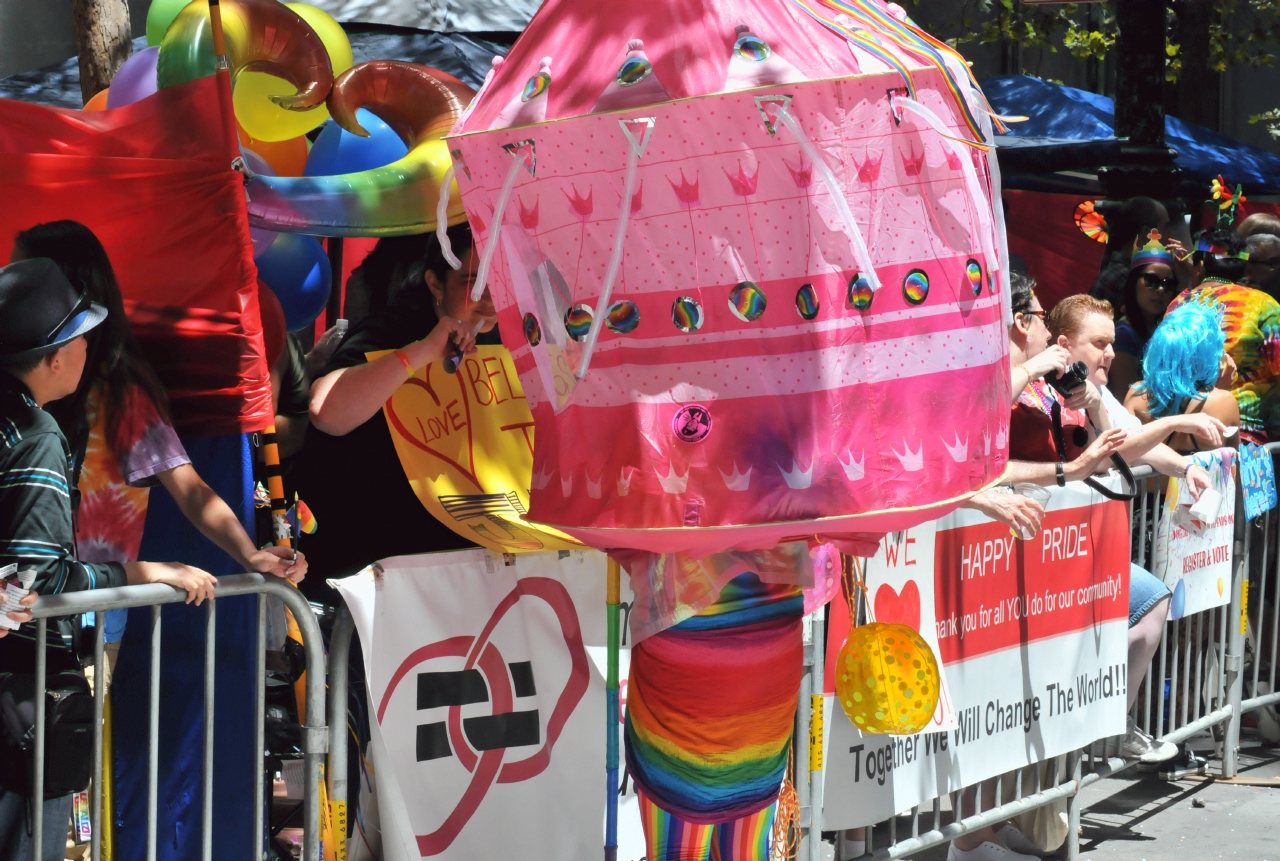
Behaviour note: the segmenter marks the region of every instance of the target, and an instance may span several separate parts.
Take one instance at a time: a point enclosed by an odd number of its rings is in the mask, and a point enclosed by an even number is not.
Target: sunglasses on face
[[[1141,278],[1148,288],[1154,291],[1169,293],[1177,293],[1179,284],[1178,278],[1159,278],[1150,274],[1143,274]]]
[[[1026,310],[1028,311],[1019,312],[1021,316],[1028,317],[1036,317],[1040,318],[1042,322],[1046,320],[1046,311],[1042,310]]]

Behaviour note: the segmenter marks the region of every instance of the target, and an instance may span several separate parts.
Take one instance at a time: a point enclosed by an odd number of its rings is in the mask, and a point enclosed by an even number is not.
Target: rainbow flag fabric
[[[657,807],[691,824],[721,824],[748,817],[774,804],[783,778],[792,731],[802,666],[801,620],[804,600],[798,586],[764,584],[750,571],[729,582],[713,605],[675,626],[637,644],[632,651],[625,730],[627,766],[642,793]]]

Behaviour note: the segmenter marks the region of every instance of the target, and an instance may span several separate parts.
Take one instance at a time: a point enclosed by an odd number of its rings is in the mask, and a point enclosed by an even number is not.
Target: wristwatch
[[[1066,483],[1065,470],[1064,466],[1062,462],[1058,462],[1055,464],[1056,472],[1056,480],[1059,487],[1064,487]]]

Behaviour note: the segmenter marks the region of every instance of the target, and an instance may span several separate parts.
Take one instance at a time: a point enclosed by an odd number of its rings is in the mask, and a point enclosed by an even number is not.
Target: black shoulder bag
[[[35,795],[36,697],[44,696],[44,799],[58,798],[87,789],[91,778],[94,738],[93,728],[95,711],[91,689],[80,663],[74,626],[69,618],[54,620],[73,656],[70,667],[55,659],[46,675],[45,691],[37,692],[34,672],[0,672],[0,788],[29,798]],[[82,420],[76,442],[76,456],[70,460],[73,530],[79,501],[78,480],[88,440],[87,423]],[[34,669],[35,649],[49,649],[48,642],[35,643],[33,638],[29,664]],[[25,641],[6,644],[21,655]]]
[[[1110,457],[1113,465],[1120,473],[1129,491],[1113,491],[1091,476],[1083,480],[1089,487],[1111,500],[1130,501],[1137,496],[1137,484],[1128,465],[1120,455],[1113,453]],[[1052,404],[1051,413],[1054,440],[1059,462],[1064,463],[1067,461],[1064,428],[1062,423],[1060,402],[1055,399]]]

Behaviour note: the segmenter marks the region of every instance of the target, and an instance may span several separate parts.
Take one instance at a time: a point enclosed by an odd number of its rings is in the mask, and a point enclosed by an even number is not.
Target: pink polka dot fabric
[[[549,0],[448,141],[479,249],[499,230],[489,285],[536,423],[531,519],[555,525],[592,546],[696,554],[767,547],[792,536],[853,536],[895,530],[932,518],[1002,474],[1006,458],[1009,374],[999,281],[983,248],[1001,248],[997,236],[981,236],[982,223],[999,223],[990,200],[999,193],[982,152],[975,152],[981,194],[972,194],[954,144],[908,111],[895,120],[887,92],[902,86],[897,74],[782,2],[660,2],[605,4]],[[827,179],[788,128],[767,126],[757,98],[781,97],[833,176],[865,241],[882,287],[871,295]],[[574,378],[583,347],[581,306],[596,310],[625,204],[629,214],[619,272],[607,305],[627,326],[602,326],[585,378]],[[625,60],[629,79],[638,76],[636,39],[670,101],[590,114]],[[743,24],[780,62],[780,83],[723,93]],[[544,95],[547,121],[517,128],[490,128],[549,55],[552,80]],[[966,135],[962,114],[935,69],[903,56],[913,70],[917,97],[958,138]],[[623,200],[629,145],[621,120],[653,119],[630,200]],[[521,170],[500,222],[494,210],[514,157],[503,147],[514,143],[534,155],[534,174]],[[525,338],[537,320],[537,344]]]

